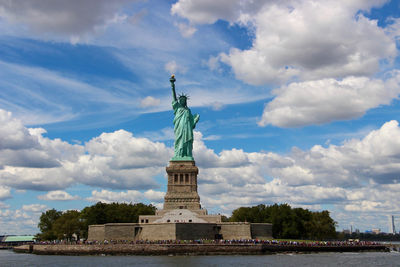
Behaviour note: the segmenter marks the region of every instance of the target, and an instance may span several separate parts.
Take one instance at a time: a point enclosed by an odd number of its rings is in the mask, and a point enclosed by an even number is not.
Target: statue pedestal
[[[182,209],[197,210],[201,210],[200,199],[197,190],[197,181],[198,169],[194,161],[177,161],[171,160],[169,165],[166,169],[168,176],[168,185],[167,192],[164,199],[164,210]]]

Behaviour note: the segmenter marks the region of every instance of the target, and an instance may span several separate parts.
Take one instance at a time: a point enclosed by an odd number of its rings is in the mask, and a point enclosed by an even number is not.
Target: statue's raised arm
[[[170,81],[172,89],[173,99],[175,101],[177,101],[176,93],[175,88],[175,84],[174,84],[176,80],[174,75],[171,75]]]
[[[179,95],[179,98],[177,98],[175,90],[175,78],[173,74],[170,79],[172,90],[173,99],[172,104],[175,116],[173,121],[174,125],[175,142],[174,143],[174,157],[171,159],[174,161],[193,161],[192,151],[193,145],[193,130],[199,120],[200,115],[196,114],[193,116],[190,110],[187,106],[187,102],[188,96],[184,94]]]

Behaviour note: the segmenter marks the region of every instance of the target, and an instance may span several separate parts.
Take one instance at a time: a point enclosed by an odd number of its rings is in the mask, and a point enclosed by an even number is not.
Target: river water
[[[192,267],[201,266],[298,266],[394,266],[400,266],[400,252],[375,252],[353,253],[324,253],[302,254],[288,254],[237,256],[233,255],[227,256],[54,256],[46,255],[18,254],[8,250],[0,250],[0,266],[94,266],[116,266],[120,267],[125,266],[188,266]]]

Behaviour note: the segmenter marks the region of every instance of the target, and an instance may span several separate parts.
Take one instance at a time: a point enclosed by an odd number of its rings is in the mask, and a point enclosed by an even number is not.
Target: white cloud
[[[379,62],[383,59],[392,60],[396,55],[395,41],[377,26],[377,22],[368,19],[361,15],[355,16],[355,10],[334,1],[314,2],[308,1],[294,3],[290,7],[274,5],[265,7],[255,16],[254,21],[256,29],[256,35],[251,49],[247,50],[232,49],[229,54],[221,54],[221,60],[232,67],[237,78],[251,84],[258,85],[269,83],[285,82],[298,77],[308,80],[330,77],[342,77],[352,75],[369,75],[379,70]]]
[[[115,202],[136,203],[145,199],[156,202],[161,202],[165,194],[164,192],[160,192],[152,190],[148,190],[143,193],[139,191],[135,190],[128,190],[124,192],[118,192],[106,190],[102,189],[104,190],[98,191],[96,190],[92,191],[92,196],[85,199],[89,201],[94,202],[101,202],[108,203]]]
[[[76,195],[74,196],[71,195],[67,192],[60,190],[54,190],[56,191],[51,191],[43,195],[38,196],[38,199],[44,200],[55,201],[62,201],[75,200],[80,199],[80,197]]]
[[[390,121],[360,139],[350,139],[339,145],[330,145],[326,147],[315,145],[309,150],[301,150],[295,147],[287,156],[269,152],[246,152],[241,149],[224,150],[217,154],[204,144],[201,132],[195,132],[194,154],[199,170],[199,190],[203,206],[228,213],[233,209],[245,205],[268,204],[285,202],[297,206],[334,205],[337,212],[383,212],[400,213],[397,204],[400,200],[398,195],[400,180],[400,128],[397,121]],[[60,140],[42,137],[43,129],[29,129],[27,136],[31,135],[35,137],[38,145],[34,148],[58,160],[61,165],[53,167],[18,167],[6,165],[0,172],[0,198],[5,199],[11,197],[11,188],[46,190],[53,190],[38,198],[45,200],[68,199],[75,198],[62,190],[73,184],[84,184],[98,187],[87,200],[95,202],[100,201],[141,202],[162,203],[164,192],[154,191],[158,185],[153,178],[157,175],[165,175],[165,167],[172,154],[172,150],[161,143],[153,142],[148,139],[135,137],[130,133],[122,130],[111,133],[104,133],[83,145],[73,146]],[[24,215],[24,211],[37,213],[45,209],[45,205],[33,204],[24,206],[18,214],[10,214],[6,216],[17,215],[22,218],[30,215]],[[123,189],[127,191],[111,191],[106,188]]]
[[[185,0],[181,0],[176,3],[172,5],[171,13],[186,18],[194,23],[201,24],[211,24],[215,22],[219,19],[223,19],[229,21],[233,21],[237,19],[241,12],[241,5],[243,8],[246,4],[246,1],[232,0],[222,0],[218,1],[208,0],[197,1]],[[261,2],[260,0],[255,2]]]
[[[220,64],[220,56],[214,56],[216,57],[211,56],[208,60],[209,61],[203,62],[210,70],[215,71],[221,72],[222,70]]]
[[[134,203],[139,201],[142,197],[142,193],[138,191],[134,190],[129,190],[125,192],[115,192],[102,189],[104,190],[98,191],[94,190],[91,197],[86,198],[88,201],[95,202],[111,203],[112,202],[126,202],[130,203],[130,202]]]
[[[143,193],[144,197],[151,201],[158,203],[163,202],[165,194],[165,192],[155,191],[151,189]]]
[[[164,67],[166,71],[170,73],[170,74],[174,74],[178,72],[183,73],[187,72],[186,71],[186,68],[184,66],[180,65],[174,60],[167,62]]]
[[[171,156],[172,150],[161,143],[151,141],[145,138],[134,138],[131,133],[122,130],[111,133],[105,133],[91,140],[84,145],[72,145],[59,139],[51,139],[41,136],[45,132],[41,129],[26,129],[19,121],[15,121],[9,114],[0,110],[0,114],[8,114],[7,116],[2,116],[3,124],[15,128],[9,130],[0,136],[0,143],[8,138],[8,131],[15,131],[14,136],[22,136],[16,144],[14,149],[0,149],[0,165],[4,166],[0,171],[0,185],[21,189],[46,190],[62,190],[73,184],[79,183],[83,184],[113,188],[134,188],[141,189],[150,188],[156,185],[154,176],[161,173],[165,164]],[[35,139],[35,146],[31,148],[30,141]]]
[[[6,204],[2,202],[0,202],[0,208],[2,209],[6,209],[10,208],[10,205]]]
[[[27,129],[23,125],[19,120],[12,118],[12,113],[4,110],[0,110],[0,136],[2,137],[0,140],[0,149],[13,149],[15,150],[27,148],[32,148],[39,145],[36,137],[31,135]]]
[[[396,121],[391,121],[386,123],[379,129],[372,131],[361,139],[352,139],[345,142],[341,145],[330,145],[326,148],[316,145],[309,150],[305,151],[295,148],[289,154],[285,156],[269,152],[259,152],[249,153],[234,149],[217,154],[203,143],[201,134],[197,132],[194,147],[194,155],[200,170],[199,175],[199,190],[202,202],[205,207],[228,213],[233,209],[246,205],[281,203],[288,203],[295,206],[333,205],[337,211],[350,212],[356,211],[365,215],[371,212],[390,213],[400,213],[397,203],[400,199],[398,195],[400,180],[400,127]]]
[[[6,233],[9,234],[19,235],[23,234],[32,235],[37,233],[38,231],[37,225],[39,220],[41,206],[36,206],[30,207],[27,204],[25,207],[26,210],[22,209],[12,210],[8,209],[6,206],[5,209],[0,209],[0,222],[2,234]],[[38,205],[37,203],[33,205]]]
[[[123,5],[134,1],[122,0],[109,1],[105,0],[87,0],[83,1],[73,0],[66,1],[60,0],[38,0],[32,1],[28,0],[14,1],[0,0],[0,16],[12,24],[22,24],[34,34],[40,34],[44,36],[51,34],[66,36],[76,41],[88,34],[93,33],[105,26],[107,23],[111,23],[116,20],[116,17],[121,16],[118,13]]]
[[[183,37],[187,38],[192,36],[197,30],[197,29],[192,26],[185,23],[177,23],[179,24],[175,24],[178,26],[179,30]]]
[[[326,123],[335,120],[342,120],[360,117],[368,110],[382,105],[386,105],[390,103],[392,99],[397,98],[400,92],[400,72],[397,70],[391,73],[391,77],[385,81],[378,79],[370,79],[366,77],[348,77],[342,80],[328,79],[294,83],[282,87],[273,91],[276,96],[273,100],[266,105],[261,119],[259,125],[263,126],[270,124],[281,127],[293,127],[316,124]]]
[[[371,75],[379,69],[380,60],[384,59],[393,60],[397,53],[394,39],[381,28],[377,26],[377,22],[369,19],[357,12],[361,9],[367,10],[384,2],[338,1],[334,0],[319,2],[311,1],[196,1],[180,0],[172,6],[171,12],[187,19],[194,23],[214,23],[217,19],[222,19],[248,27],[255,35],[251,48],[246,50],[232,48],[228,54],[224,53],[219,54],[221,61],[231,66],[237,78],[250,84],[257,85],[283,82],[298,78],[307,79],[318,79],[330,77],[342,77],[352,75]]]
[[[11,195],[11,191],[9,187],[5,186],[2,186],[0,183],[0,200],[4,200],[12,197]]]
[[[46,205],[40,204],[32,204],[28,205],[24,205],[22,206],[22,210],[30,212],[41,212],[45,211],[48,207]]]
[[[154,107],[160,105],[160,99],[155,98],[151,96],[149,96],[145,97],[145,98],[141,100],[140,105],[141,107],[145,108],[150,107]]]
[[[252,85],[275,85],[283,87],[275,91],[277,98],[267,106],[260,124],[270,124],[287,127],[324,123],[339,119],[346,119],[362,116],[367,110],[390,102],[391,98],[398,96],[389,92],[381,96],[382,90],[371,88],[379,80],[367,78],[380,71],[390,68],[397,55],[396,42],[399,35],[399,23],[396,19],[385,28],[378,26],[378,22],[364,16],[362,11],[368,12],[373,7],[383,6],[386,0],[372,1],[339,1],[335,0],[319,1],[308,0],[304,1],[289,0],[285,1],[268,0],[264,1],[197,1],[181,0],[172,5],[171,13],[186,19],[192,24],[213,24],[219,19],[247,28],[249,34],[252,38],[251,48],[241,49],[233,47],[228,51],[210,57],[207,63],[210,69],[220,72],[220,62],[230,65],[237,79]],[[366,93],[354,84],[345,84],[350,79],[358,79],[358,86],[367,83]],[[338,103],[342,97],[347,99],[343,102],[344,108]],[[361,97],[362,101],[356,102],[356,97]],[[282,107],[279,100],[286,101]],[[316,106],[305,106],[310,102]],[[367,95],[372,99],[367,101]],[[336,93],[333,98],[331,93]]]

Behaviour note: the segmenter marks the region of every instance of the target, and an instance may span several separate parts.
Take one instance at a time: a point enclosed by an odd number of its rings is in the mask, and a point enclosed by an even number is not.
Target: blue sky
[[[314,1],[246,1],[232,0],[210,1],[141,1],[119,0],[52,1],[42,0],[12,2],[0,0],[0,234],[35,234],[40,213],[51,208],[60,210],[81,209],[98,201],[145,202],[161,207],[166,188],[165,167],[172,155],[173,138],[170,75],[176,74],[176,90],[190,95],[189,105],[193,113],[199,113],[201,117],[195,133],[194,156],[199,169],[199,189],[202,205],[212,213],[230,214],[236,207],[260,204],[285,203],[314,210],[328,209],[338,224],[338,230],[350,228],[388,230],[388,215],[400,216],[400,141],[399,115],[400,73],[399,65],[400,5],[397,1],[372,0]]]

